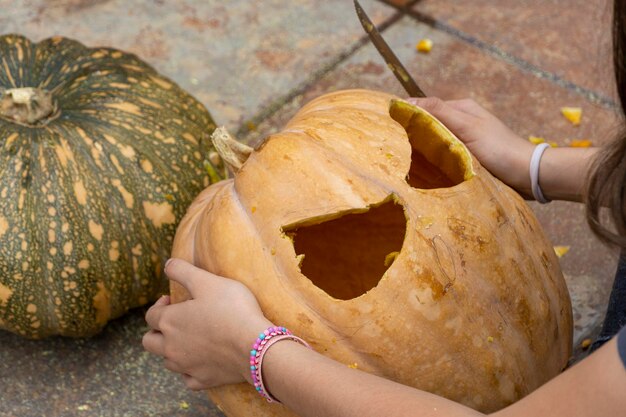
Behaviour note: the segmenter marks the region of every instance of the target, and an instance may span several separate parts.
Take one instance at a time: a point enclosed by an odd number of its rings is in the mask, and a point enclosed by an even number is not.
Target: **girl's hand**
[[[444,101],[434,97],[426,98],[409,98],[407,101],[424,109],[437,118],[461,140],[484,167],[488,169],[491,173],[523,195],[530,196],[529,162],[534,149],[534,145],[518,136],[498,119],[471,99]]]
[[[169,296],[163,296],[146,312],[146,320],[151,330],[143,336],[143,345],[146,350],[164,358],[164,364],[167,369],[182,374],[186,384],[190,389],[199,390],[221,385],[250,381],[249,360],[249,350],[258,334],[272,325],[263,315],[253,294],[242,283],[218,276],[198,268],[180,259],[173,259],[166,263],[165,272],[169,278],[183,285],[191,295],[192,299],[176,304],[170,304]]]

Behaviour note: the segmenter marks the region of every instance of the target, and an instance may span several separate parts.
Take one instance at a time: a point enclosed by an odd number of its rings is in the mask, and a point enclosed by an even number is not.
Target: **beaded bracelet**
[[[262,371],[262,363],[265,354],[273,344],[282,340],[292,340],[310,349],[310,345],[302,339],[292,334],[289,330],[284,327],[270,327],[259,335],[252,347],[250,354],[250,366],[251,374],[254,386],[257,392],[270,403],[274,402],[281,403],[269,393],[263,384]]]

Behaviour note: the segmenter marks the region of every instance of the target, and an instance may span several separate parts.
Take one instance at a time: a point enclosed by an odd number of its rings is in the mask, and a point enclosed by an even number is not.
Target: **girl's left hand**
[[[146,350],[164,358],[164,365],[167,369],[182,374],[186,384],[190,389],[201,390],[220,385],[251,381],[249,369],[249,350],[258,334],[272,325],[263,315],[255,298],[248,288],[239,282],[212,274],[179,259],[172,259],[166,264],[165,273],[169,278],[181,284],[191,295],[192,299],[176,304],[170,304],[169,296],[162,296],[146,313],[146,320],[151,330],[144,335],[142,343]]]

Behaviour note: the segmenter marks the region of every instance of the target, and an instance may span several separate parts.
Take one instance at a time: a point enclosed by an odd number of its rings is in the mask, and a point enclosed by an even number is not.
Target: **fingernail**
[[[164,271],[166,270],[168,266],[171,262],[173,259],[174,258],[170,258],[165,262],[164,267]]]

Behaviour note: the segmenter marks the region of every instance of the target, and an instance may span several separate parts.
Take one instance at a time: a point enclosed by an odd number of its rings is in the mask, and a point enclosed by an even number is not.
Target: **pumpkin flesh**
[[[518,195],[483,169],[458,139],[428,113],[383,93],[354,90],[328,94],[304,106],[282,131],[269,137],[248,159],[234,178],[211,186],[200,195],[183,220],[175,238],[173,256],[183,258],[211,272],[237,279],[254,292],[267,318],[303,337],[318,351],[344,364],[446,397],[485,412],[495,411],[521,398],[557,374],[566,365],[570,351],[572,332],[571,304],[555,254],[530,209]],[[403,217],[384,215],[377,220],[352,223],[377,235],[377,226],[395,228],[394,239],[401,234],[401,247],[379,279],[366,285],[349,280],[363,272],[360,266],[371,254],[360,247],[343,247],[346,265],[328,265],[329,260],[315,251],[331,238],[342,244],[341,227],[332,224],[342,218],[397,204],[402,207]],[[229,416],[293,416],[280,405],[265,403],[250,387],[244,384],[211,389],[210,396]],[[177,286],[172,287],[174,301],[184,300],[187,295]],[[325,228],[309,245],[308,228]],[[330,283],[321,283],[317,277],[330,274],[329,269],[336,270]],[[384,253],[397,247],[397,242],[378,252],[381,264],[385,262]],[[396,219],[394,225],[384,225],[390,216]],[[369,239],[365,230],[360,239]]]

